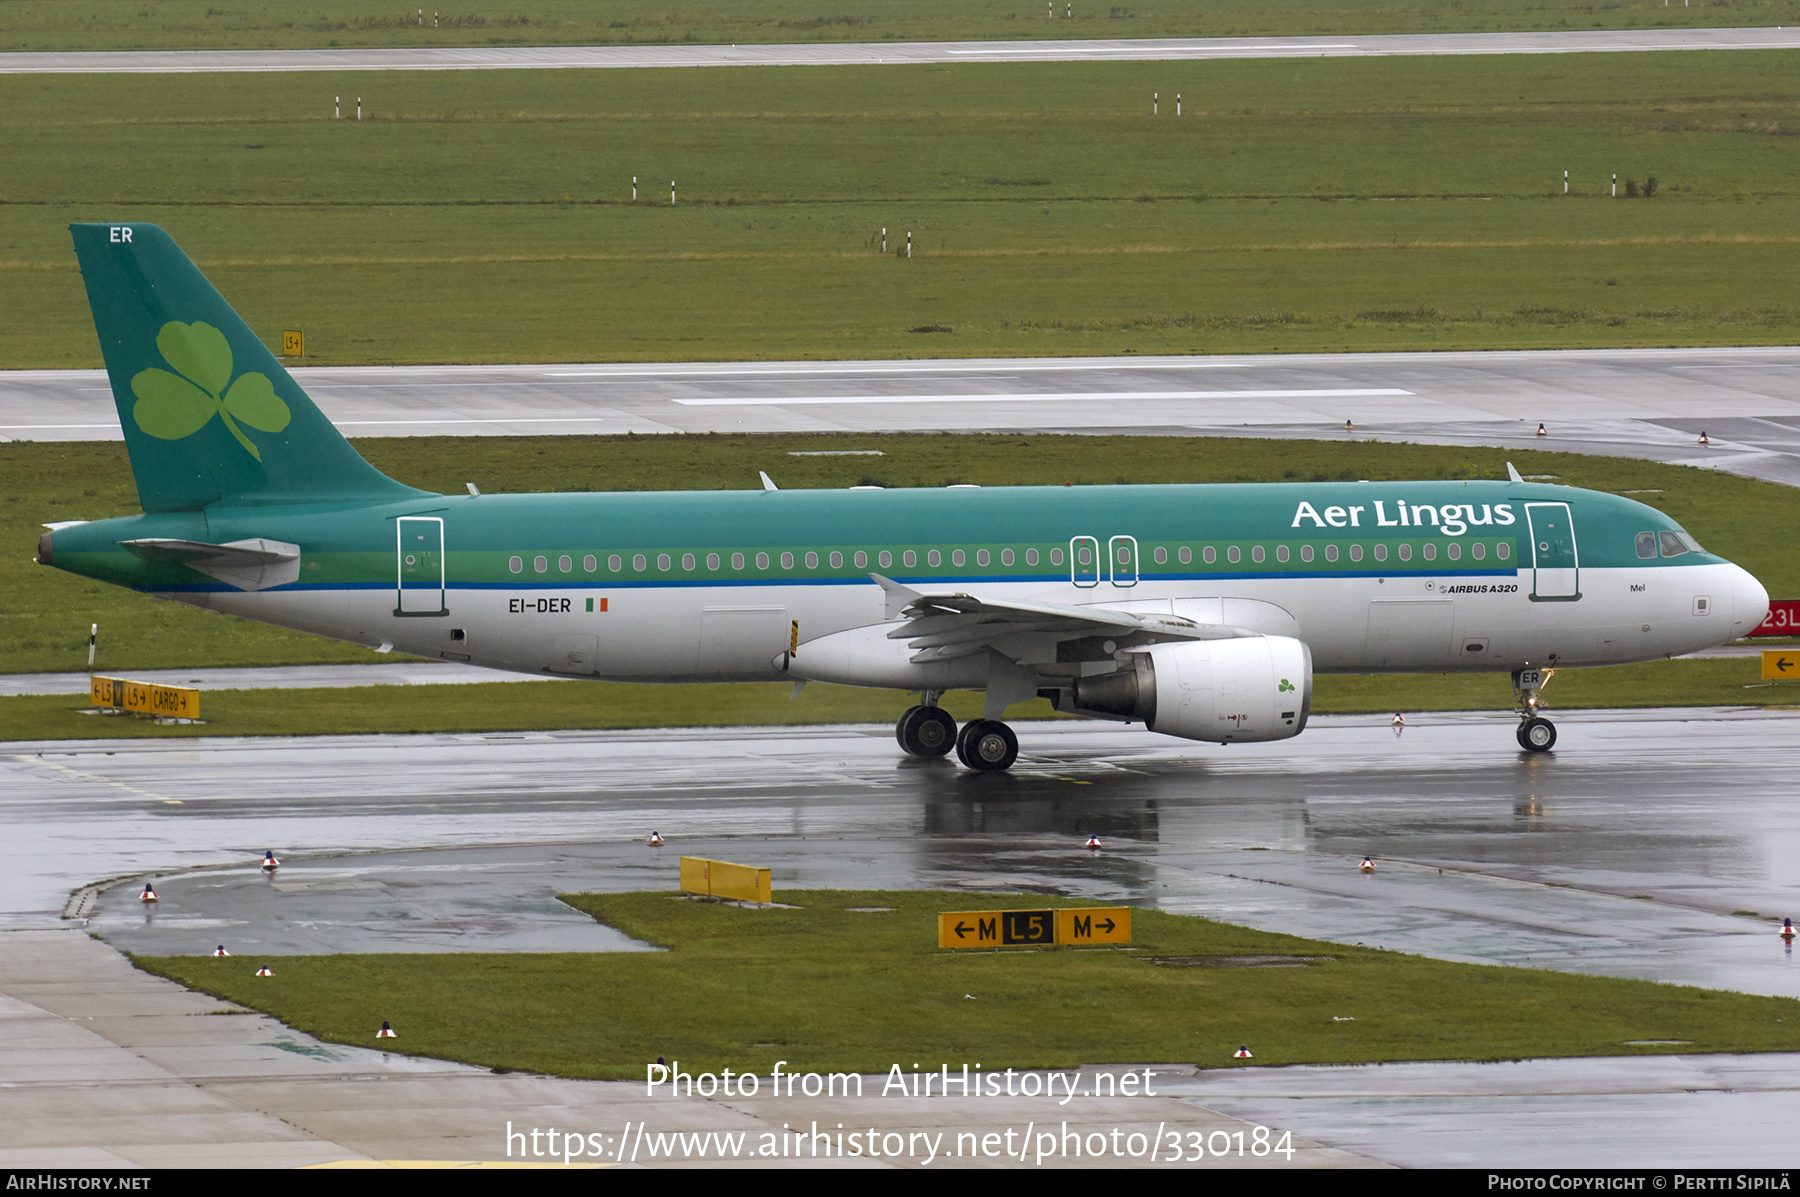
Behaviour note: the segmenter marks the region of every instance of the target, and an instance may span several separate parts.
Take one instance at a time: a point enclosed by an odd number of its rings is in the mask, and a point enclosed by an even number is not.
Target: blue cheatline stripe
[[[677,579],[616,579],[523,580],[515,582],[448,582],[443,589],[453,591],[609,590],[784,587],[801,586],[866,586],[875,584],[866,576],[847,578]],[[1525,571],[1515,568],[1447,570],[1390,570],[1257,572],[1166,574],[1143,578],[1128,586],[1116,586],[1103,579],[1077,588],[1089,593],[1127,592],[1148,585],[1185,582],[1318,580],[1323,579],[1517,577]],[[912,588],[990,584],[1074,585],[1065,574],[1021,577],[1014,575],[919,577],[894,578],[897,583]],[[296,583],[267,588],[266,592],[395,591],[393,582],[344,582],[336,583]],[[165,585],[135,585],[130,588],[143,593],[246,593],[224,582]],[[437,585],[406,588],[409,593],[429,593],[440,589]],[[1199,593],[1196,598],[1221,597]]]

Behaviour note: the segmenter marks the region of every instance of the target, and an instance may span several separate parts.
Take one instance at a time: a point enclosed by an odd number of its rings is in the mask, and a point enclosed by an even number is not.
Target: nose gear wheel
[[[1548,752],[1554,747],[1557,737],[1556,727],[1547,719],[1535,716],[1522,721],[1517,731],[1517,739],[1522,749],[1532,752]]]

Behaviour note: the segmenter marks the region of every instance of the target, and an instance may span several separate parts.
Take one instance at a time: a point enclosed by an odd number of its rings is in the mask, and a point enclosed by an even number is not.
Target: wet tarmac
[[[395,663],[132,670],[93,670],[157,684],[197,687],[204,690],[345,688],[378,685],[429,685],[504,682],[564,682],[576,679],[507,672],[454,662],[410,659]],[[74,673],[34,673],[0,674],[0,696],[39,695],[84,695],[90,692],[90,672]],[[1789,647],[1786,639],[1731,644],[1684,655],[1689,658],[1755,657],[1766,649]]]
[[[1800,996],[1800,970],[1774,933],[1780,914],[1800,907],[1800,817],[1792,802],[1800,713],[1697,710],[1559,713],[1558,751],[1538,758],[1517,752],[1505,716],[1420,716],[1398,737],[1378,718],[1326,717],[1289,743],[1218,749],[1104,724],[1021,724],[1021,763],[1002,777],[900,758],[885,727],[673,731],[12,745],[0,765],[0,930],[27,1002],[53,1012],[85,998],[15,959],[53,927],[86,929],[130,952],[259,953],[637,948],[555,900],[562,891],[673,888],[680,852],[771,865],[777,891],[805,886],[1041,890],[1199,913],[1260,927],[1452,957]],[[1308,1158],[1421,1166],[1753,1167],[1785,1165],[1786,1131],[1800,1112],[1791,1054],[1200,1071],[1168,1082],[1202,1126],[1224,1114],[1356,1154]],[[444,1103],[489,1111],[618,1102],[616,1116],[645,1117],[628,1090],[558,1081],[536,1098],[452,1065],[407,1083],[416,1114],[370,1117],[361,1084],[293,1083],[273,1061],[345,1054],[287,1031],[232,1032],[241,1020],[199,1020],[181,1046],[134,1047],[132,1016],[89,1027],[168,1072],[166,1099],[238,1103],[190,1117],[183,1146],[139,1145],[118,1119],[63,1135],[129,1159],[212,1160],[223,1144],[275,1135],[261,1123],[239,1126],[242,1105],[297,1128],[272,1159],[386,1158],[493,1157],[491,1115],[462,1120],[440,1147]],[[79,1110],[102,1075],[87,1055],[58,1057],[56,1078],[17,1096],[22,1117],[45,1100]],[[43,1165],[51,1131],[34,1123],[0,1145],[7,1160]],[[244,1038],[229,1070],[263,1069],[252,1083],[223,1076],[215,1038]],[[136,899],[140,875],[153,875],[162,900],[147,912]],[[273,878],[255,866],[266,846],[285,858]],[[120,998],[123,1014],[170,998]]]
[[[1774,934],[1781,915],[1800,912],[1800,813],[1791,802],[1800,716],[1786,712],[1561,713],[1558,751],[1540,758],[1517,751],[1507,717],[1422,715],[1398,738],[1380,719],[1324,717],[1294,742],[1219,749],[1104,724],[1021,724],[1022,758],[1011,775],[975,775],[946,762],[901,759],[886,728],[748,729],[692,737],[675,731],[17,745],[0,767],[0,806],[10,827],[0,885],[0,926],[50,926],[82,886],[154,871],[162,901],[146,914],[130,882],[99,895],[90,927],[118,947],[145,952],[267,951],[272,952],[598,947],[593,924],[555,901],[558,892],[675,887],[677,854],[692,853],[772,866],[775,886],[1044,891],[1143,904],[1278,930],[1472,961],[1515,963],[1800,996],[1800,968]],[[265,847],[286,858],[274,883],[253,866]],[[1373,876],[1356,870],[1365,852],[1378,862]],[[661,850],[643,844],[652,829],[669,841]]]
[[[503,681],[566,681],[571,679],[505,672],[454,662],[409,659],[393,663],[366,664],[123,670],[96,668],[92,672],[163,685],[193,686],[203,690],[340,688],[379,685],[431,685],[485,683]],[[0,696],[89,694],[90,672],[77,673],[32,673],[0,674]]]
[[[1800,1119],[1800,1056],[1773,1053],[1757,1055],[1700,1055],[1332,1067],[1211,1070],[1167,1081],[1166,1091],[1214,1111],[1263,1125],[1301,1127],[1315,1141],[1405,1167],[1614,1169],[1787,1168],[1795,1157],[1791,1129]]]

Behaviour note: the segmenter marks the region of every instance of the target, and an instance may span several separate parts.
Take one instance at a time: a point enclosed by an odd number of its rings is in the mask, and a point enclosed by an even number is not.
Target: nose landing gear
[[[1517,730],[1517,740],[1522,749],[1533,752],[1547,752],[1554,746],[1557,736],[1554,724],[1545,718],[1533,716],[1522,721]]]
[[[1554,670],[1525,669],[1512,673],[1513,683],[1520,702],[1519,712],[1521,720],[1516,733],[1517,742],[1524,751],[1541,753],[1550,751],[1556,743],[1557,733],[1554,724],[1541,714],[1542,707],[1540,692],[1554,674]]]

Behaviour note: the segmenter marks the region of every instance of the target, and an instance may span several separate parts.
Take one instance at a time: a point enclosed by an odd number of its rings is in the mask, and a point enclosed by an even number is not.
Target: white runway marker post
[[[1617,176],[1615,171],[1612,175],[1611,191],[1610,196],[1612,198],[1616,198],[1617,194]]]
[[[912,255],[912,234],[910,230],[907,232],[906,249],[906,258],[910,259]]]
[[[670,189],[671,198],[670,201],[672,207],[676,205],[676,194],[675,181],[671,180]]]
[[[1158,115],[1159,105],[1159,93],[1153,91],[1153,116]]]
[[[341,96],[334,96],[334,120],[341,119]]]
[[[887,252],[887,230],[884,226],[881,230],[881,252],[884,256]]]
[[[356,118],[358,122],[362,119],[362,102],[359,95],[356,102]]]
[[[632,199],[634,203],[638,198],[638,180],[637,176],[633,176],[632,181]]]
[[[90,669],[94,666],[95,662],[97,635],[97,623],[91,624],[88,658],[88,665]]]
[[[1182,112],[1182,100],[1181,93],[1177,93],[1177,100],[1176,113],[1179,118]]]
[[[1563,194],[1566,196],[1569,192],[1569,173],[1566,169],[1563,173]]]

